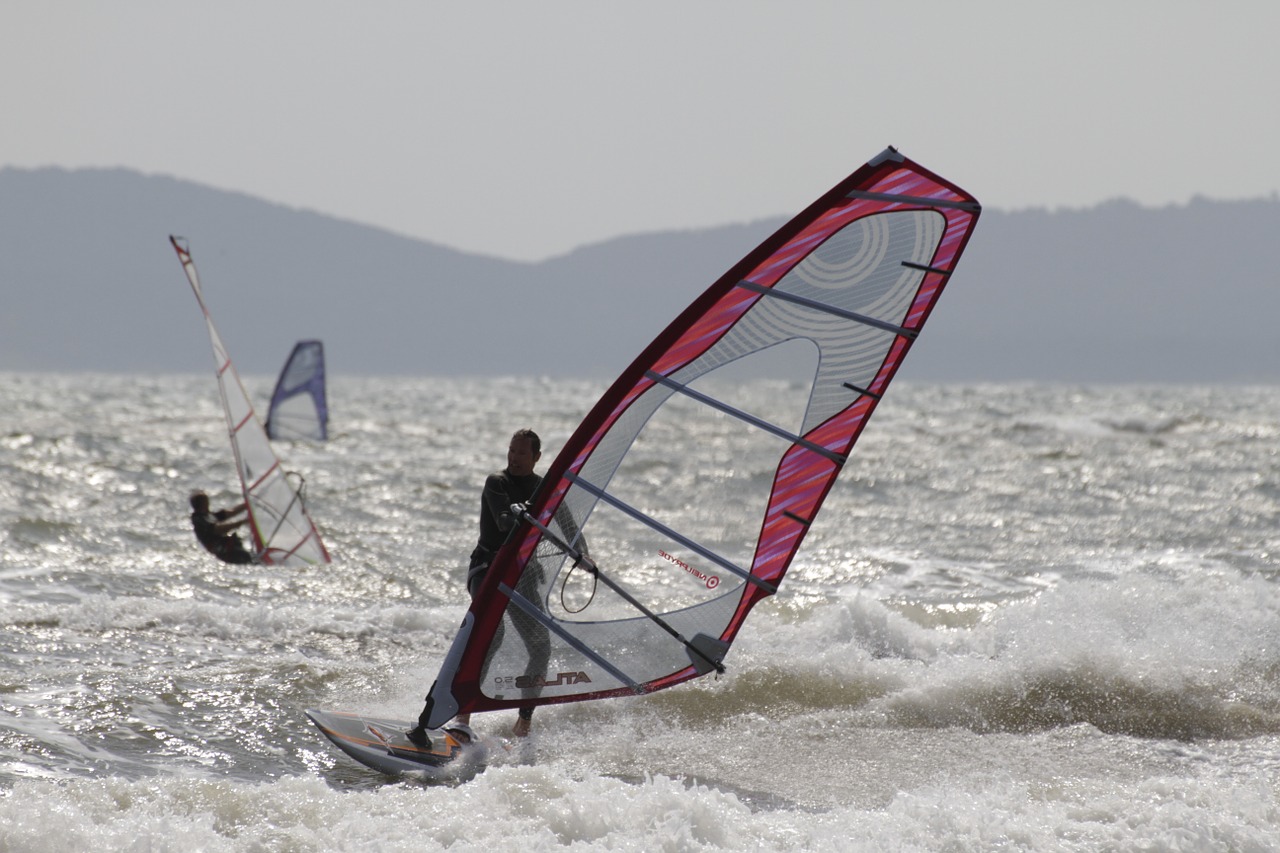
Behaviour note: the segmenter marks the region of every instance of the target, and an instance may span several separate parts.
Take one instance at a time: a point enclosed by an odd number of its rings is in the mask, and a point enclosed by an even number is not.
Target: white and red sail
[[[329,563],[330,557],[303,503],[300,489],[293,484],[277,458],[216,328],[204,299],[195,265],[187,248],[176,237],[169,238],[178,256],[204,316],[213,349],[216,376],[234,458],[250,520],[253,549],[259,563],[286,566]]]
[[[457,713],[646,693],[724,668],[723,658],[755,603],[776,591],[840,470],[947,283],[977,222],[981,207],[971,195],[889,148],[828,192],[740,261],[686,309],[607,390],[552,463],[530,514],[496,557],[430,692],[424,722],[437,728]],[[739,397],[743,377],[776,375],[778,371],[804,387],[789,410]],[[683,506],[662,484],[693,472],[710,479],[723,498],[712,506]],[[664,459],[662,449],[687,434],[715,438],[679,443],[680,456]]]

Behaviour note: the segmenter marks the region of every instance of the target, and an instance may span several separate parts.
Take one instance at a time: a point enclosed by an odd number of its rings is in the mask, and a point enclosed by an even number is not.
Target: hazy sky
[[[794,213],[888,144],[972,191],[988,208],[1079,207],[1122,196],[1147,204],[1269,196],[1280,188],[1280,3],[1164,0],[785,2],[698,0],[479,2],[276,0],[2,0],[0,15],[0,166],[118,166],[191,180],[469,250],[516,259],[543,258],[620,234],[741,222]]]

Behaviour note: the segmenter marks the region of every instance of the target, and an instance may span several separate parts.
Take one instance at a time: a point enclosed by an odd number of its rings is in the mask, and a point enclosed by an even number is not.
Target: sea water
[[[301,569],[221,565],[198,547],[189,528],[187,493],[204,487],[219,506],[240,500],[212,377],[7,374],[0,384],[0,851],[661,850],[1280,850],[1280,389],[1265,387],[1105,387],[895,384],[878,409],[777,595],[757,606],[726,660],[728,672],[641,698],[540,708],[533,738],[496,751],[491,766],[466,784],[434,785],[379,776],[337,752],[302,714],[309,706],[414,719],[465,608],[464,575],[485,474],[503,467],[509,433],[527,425],[544,436],[544,468],[603,390],[601,383],[531,379],[332,379],[332,440],[278,445],[285,466],[305,476],[307,501],[335,562]],[[714,472],[672,467],[665,490],[683,493],[686,506],[734,511]],[[476,715],[476,729],[503,738],[515,720],[512,712]],[[703,439],[691,433],[665,449],[673,459]],[[262,376],[246,383],[261,400],[272,382]]]

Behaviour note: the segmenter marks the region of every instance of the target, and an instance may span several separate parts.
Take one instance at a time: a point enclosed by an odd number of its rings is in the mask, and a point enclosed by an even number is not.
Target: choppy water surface
[[[336,379],[331,386],[334,438],[325,445],[281,444],[285,465],[306,475],[308,502],[336,561],[326,568],[287,570],[220,565],[201,551],[188,530],[186,493],[203,486],[219,504],[239,500],[211,377],[0,375],[0,850],[337,850],[344,849],[807,850],[1280,850],[1280,459],[1280,389],[1264,388],[896,385],[880,407],[778,595],[757,608],[726,662],[730,673],[638,699],[541,708],[535,736],[460,787],[389,780],[338,755],[301,714],[310,705],[413,718],[464,608],[463,575],[484,474],[503,465],[506,437],[520,425],[537,428],[547,445],[543,469],[603,388],[597,384],[535,380]],[[664,486],[694,512],[731,511],[712,473],[670,466]],[[505,734],[512,714],[477,716],[481,732]],[[753,386],[765,408],[786,389]]]

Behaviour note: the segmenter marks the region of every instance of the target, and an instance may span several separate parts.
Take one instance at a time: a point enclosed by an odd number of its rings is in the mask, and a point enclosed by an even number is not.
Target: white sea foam
[[[0,385],[0,850],[351,850],[367,849],[784,850],[1270,850],[1280,848],[1280,538],[1273,526],[1280,500],[1280,396],[1271,389],[896,386],[881,406],[780,590],[754,611],[726,660],[730,672],[641,698],[540,708],[534,736],[458,787],[389,781],[339,755],[302,716],[312,705],[413,719],[464,609],[463,577],[483,474],[502,465],[509,431],[529,424],[544,433],[548,462],[601,389],[583,382],[370,379],[331,382],[334,439],[324,445],[282,444],[285,463],[306,473],[309,505],[338,560],[324,568],[286,570],[218,565],[193,544],[185,494],[198,485],[231,502],[233,474],[212,385],[207,378],[7,375]],[[662,463],[667,512],[686,502],[705,518],[734,511],[706,473]],[[514,714],[477,715],[482,734],[505,736]],[[768,385],[759,390],[754,410],[769,411]]]

